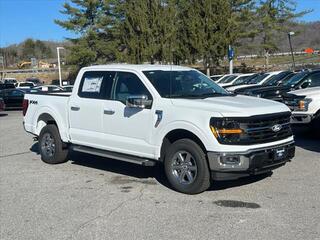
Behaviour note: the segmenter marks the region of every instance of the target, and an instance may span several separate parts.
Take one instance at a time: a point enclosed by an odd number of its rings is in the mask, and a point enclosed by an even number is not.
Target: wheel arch
[[[62,141],[67,142],[68,142],[68,137],[66,134],[65,127],[62,122],[59,121],[59,116],[60,118],[62,117],[58,114],[57,114],[49,108],[45,108],[47,109],[40,109],[42,110],[38,112],[36,119],[35,134],[39,136],[40,132],[41,132],[42,128],[49,124],[53,124],[57,127],[61,137]]]
[[[162,161],[164,160],[167,148],[174,142],[181,139],[188,139],[192,140],[199,145],[202,150],[206,153],[207,151],[207,149],[205,145],[201,139],[197,136],[197,134],[189,130],[182,128],[179,128],[171,130],[170,131],[166,133],[162,140],[162,142],[160,150],[160,161]]]

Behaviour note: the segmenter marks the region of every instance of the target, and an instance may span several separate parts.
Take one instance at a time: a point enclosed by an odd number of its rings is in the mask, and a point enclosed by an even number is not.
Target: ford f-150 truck
[[[256,174],[267,173],[289,161],[294,157],[294,142],[289,122],[291,114],[290,110],[285,104],[247,96],[239,96],[229,93],[199,71],[187,67],[154,65],[134,65],[116,64],[81,68],[77,77],[72,93],[27,93],[23,103],[24,127],[26,131],[35,135],[39,142],[39,150],[43,161],[50,164],[62,163],[67,161],[68,150],[98,155],[151,167],[157,163],[163,164],[164,173],[172,187],[178,191],[189,194],[200,193],[208,188],[212,180],[228,180]]]
[[[303,89],[293,91],[283,96],[284,102],[292,111],[291,123],[294,124],[304,125],[308,124],[311,128],[312,131],[320,132],[320,87],[315,87],[311,88]]]

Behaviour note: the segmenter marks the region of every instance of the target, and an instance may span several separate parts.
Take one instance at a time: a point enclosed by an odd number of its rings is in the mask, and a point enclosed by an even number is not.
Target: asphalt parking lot
[[[48,165],[43,163],[37,153],[37,144],[33,141],[32,136],[24,132],[22,125],[22,114],[18,111],[10,111],[0,115],[0,239],[46,239],[186,239],[320,239],[320,141],[300,129],[296,130],[296,140],[297,144],[296,155],[292,162],[274,172],[272,176],[251,177],[237,181],[223,182],[216,182],[209,191],[198,195],[191,196],[178,193],[168,188],[157,168],[146,168],[113,160],[82,154],[71,154],[69,163],[59,165]]]

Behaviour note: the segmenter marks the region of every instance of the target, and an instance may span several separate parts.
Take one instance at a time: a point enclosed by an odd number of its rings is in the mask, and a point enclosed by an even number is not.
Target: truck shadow
[[[153,167],[146,167],[112,159],[80,153],[74,152],[70,154],[70,158],[73,164],[80,165],[86,167],[92,168],[115,173],[140,179],[148,179],[153,178],[160,184],[168,188],[172,189],[165,176],[162,164],[158,164]],[[217,191],[230,188],[237,187],[254,183],[262,180],[272,175],[272,174],[268,173],[257,176],[253,176],[244,178],[234,181],[215,181],[207,191]]]
[[[300,126],[302,127],[292,127],[295,138],[295,142],[296,146],[303,148],[303,149],[315,152],[320,152],[320,136],[317,135],[317,133],[313,132],[308,128],[304,127]]]
[[[136,182],[140,179],[141,184],[150,184],[153,182],[147,181],[149,182],[143,181],[149,179],[154,179],[160,184],[168,188],[172,189],[169,184],[165,177],[163,168],[162,164],[158,164],[153,167],[146,167],[113,159],[101,157],[83,153],[73,152],[71,151],[68,157],[72,164],[78,165],[89,168],[98,169],[104,171],[111,172],[125,176],[136,178],[138,180],[130,180]],[[218,191],[231,188],[238,187],[255,183],[264,179],[271,176],[273,174],[271,173],[247,177],[236,180],[230,181],[215,181],[207,191]],[[36,141],[29,150],[39,155],[38,147],[38,143]],[[121,184],[125,179],[119,176],[119,183],[113,181],[112,183],[116,184]]]
[[[165,176],[162,164],[158,164],[153,167],[146,167],[135,164],[130,163],[108,158],[101,157],[88,154],[75,152],[71,151],[68,156],[69,160],[73,164],[85,167],[90,168],[98,169],[104,171],[111,172],[125,176],[136,178],[138,180],[154,179],[160,184],[168,188],[172,189]],[[215,181],[210,187],[207,191],[218,191],[230,188],[238,187],[255,183],[264,179],[271,176],[273,173],[269,173],[265,174],[260,175],[247,177],[236,180],[230,181]],[[39,146],[37,141],[31,146],[30,150],[38,155],[39,155]],[[114,181],[111,183],[117,184],[121,184],[124,180],[121,176],[118,183]],[[150,184],[150,182],[140,181],[143,185],[144,183]],[[130,181],[136,181],[135,179]],[[154,181],[154,185],[156,184]]]

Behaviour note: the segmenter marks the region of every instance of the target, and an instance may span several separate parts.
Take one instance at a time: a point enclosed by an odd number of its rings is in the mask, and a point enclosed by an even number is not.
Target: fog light
[[[220,156],[220,162],[221,164],[232,165],[239,165],[240,163],[240,157],[238,156],[230,156],[226,155],[228,156]]]

